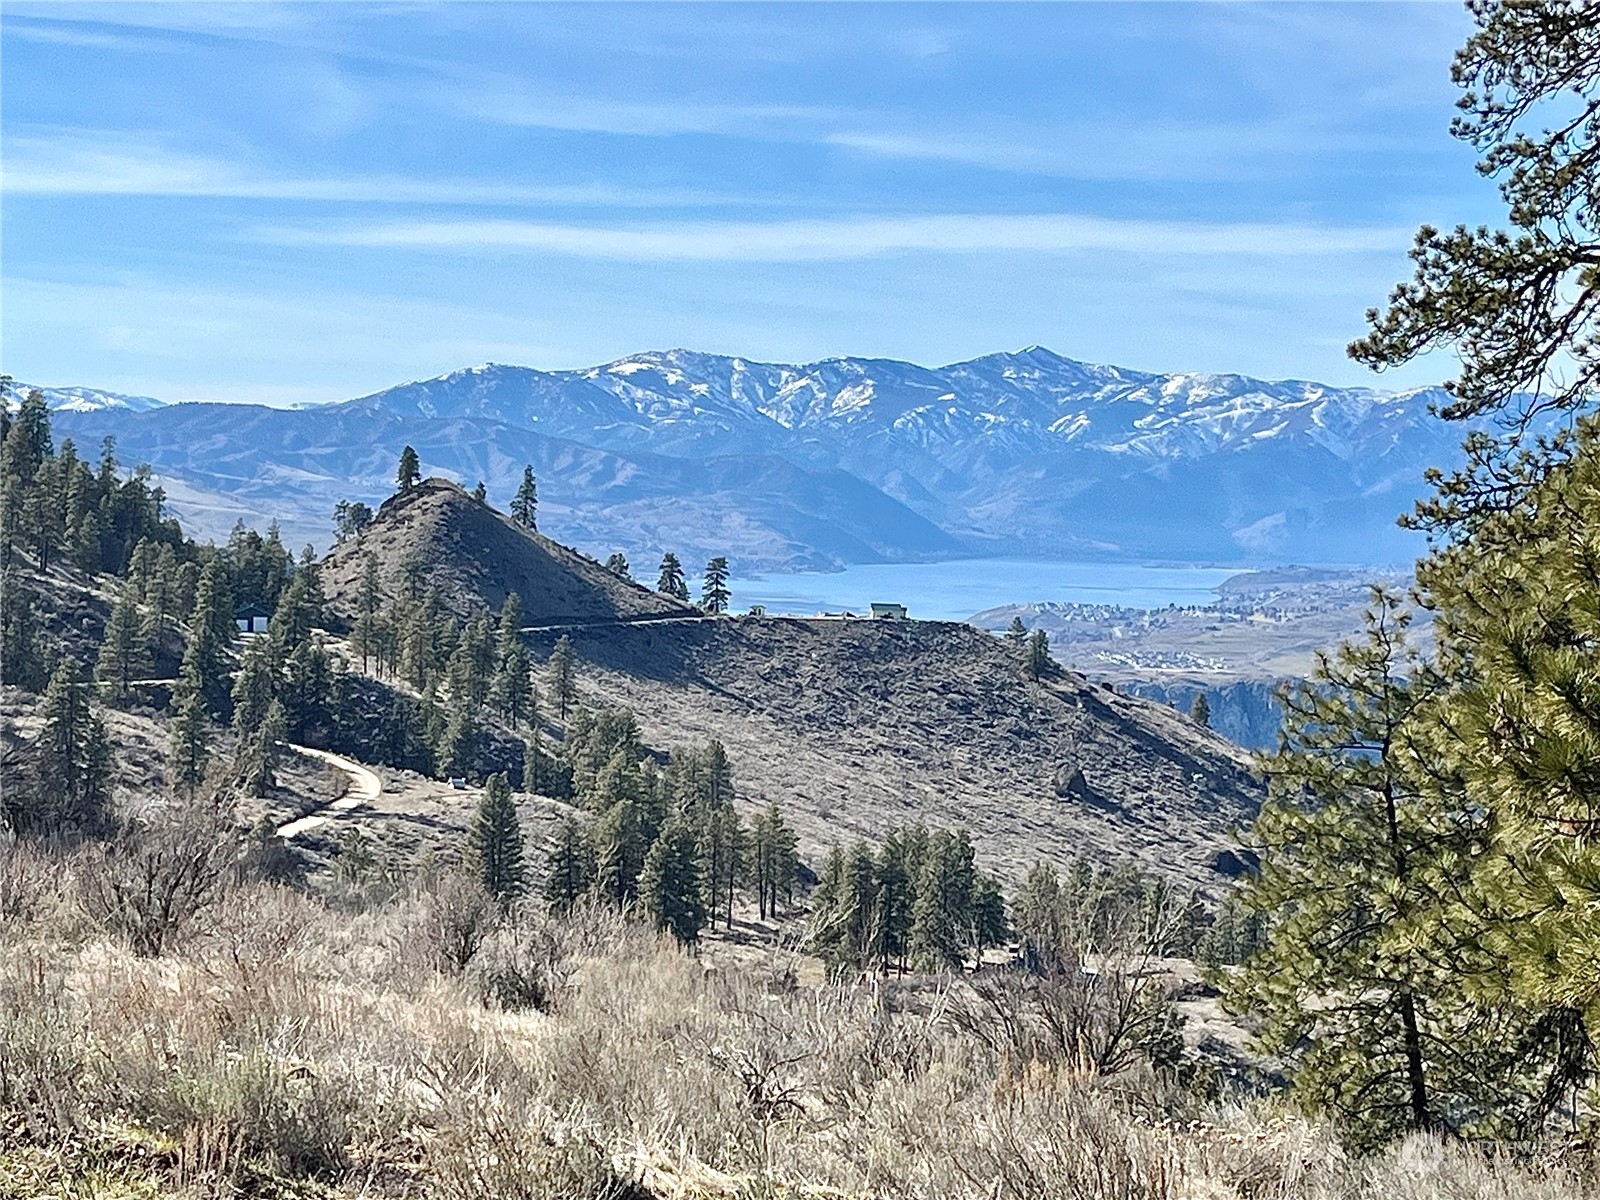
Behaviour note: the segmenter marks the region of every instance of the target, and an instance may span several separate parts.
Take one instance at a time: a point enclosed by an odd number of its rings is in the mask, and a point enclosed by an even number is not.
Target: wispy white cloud
[[[1075,214],[956,214],[771,221],[712,221],[638,226],[606,226],[502,220],[419,220],[260,227],[251,236],[270,243],[452,251],[515,251],[623,261],[782,262],[849,260],[908,253],[957,254],[1005,252],[1062,253],[1092,251],[1165,256],[1241,256],[1292,257],[1387,253],[1408,241],[1410,230],[1384,227],[1328,227],[1289,224],[1176,222],[1109,218]]]
[[[1043,176],[1103,181],[1231,181],[1295,173],[1308,158],[1356,150],[1396,149],[1406,145],[1399,138],[1317,126],[1315,121],[1286,119],[1182,125],[1169,122],[1119,119],[1026,128],[996,119],[989,128],[966,131],[862,127],[823,134],[822,142],[867,156],[948,163]]]
[[[787,141],[821,123],[834,122],[846,115],[842,110],[825,106],[765,103],[701,103],[662,99],[644,102],[593,95],[530,93],[515,80],[497,78],[464,95],[453,89],[441,97],[464,114],[481,121],[515,127],[568,132],[660,137],[690,134],[718,134],[744,136],[770,136]]]
[[[103,131],[57,130],[46,134],[9,135],[0,193],[15,195],[129,195],[368,203],[506,206],[704,207],[751,201],[693,189],[657,189],[606,184],[549,184],[460,179],[431,180],[404,176],[281,174],[227,159],[172,150],[154,138]]]

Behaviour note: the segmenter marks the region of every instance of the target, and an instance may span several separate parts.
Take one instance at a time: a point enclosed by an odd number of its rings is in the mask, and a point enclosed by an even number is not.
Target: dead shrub
[[[1156,1068],[1177,1068],[1182,1057],[1181,1022],[1161,985],[1109,964],[1098,970],[1068,969],[1041,975],[1016,970],[981,974],[952,996],[948,1014],[951,1025],[992,1052],[1004,1070],[1017,1071],[1034,1064],[1101,1076],[1117,1075],[1145,1062]]]
[[[485,1005],[510,1011],[527,1010],[548,1011],[569,980],[564,968],[566,955],[559,935],[549,917],[525,912],[503,922],[484,938],[466,970],[468,984]]]
[[[486,939],[499,925],[501,918],[500,908],[476,880],[461,874],[452,874],[441,878],[432,889],[418,895],[407,927],[399,936],[410,945],[402,946],[404,956],[419,955],[427,962],[427,968],[453,978],[461,978]]]
[[[429,1155],[429,1195],[447,1200],[468,1196],[493,1197],[497,1200],[654,1200],[653,1196],[634,1182],[619,1175],[605,1150],[590,1138],[568,1132],[543,1130],[519,1123],[492,1120],[479,1127],[455,1132],[434,1144]]]
[[[138,956],[159,957],[178,936],[191,932],[197,919],[220,897],[232,878],[241,850],[236,832],[216,805],[203,800],[155,817],[150,823],[128,825],[106,844],[85,848],[80,859],[79,881],[83,907],[91,920],[108,933],[124,941]]]
[[[0,835],[0,931],[11,935],[48,924],[55,926],[61,924],[63,859],[31,842]]]

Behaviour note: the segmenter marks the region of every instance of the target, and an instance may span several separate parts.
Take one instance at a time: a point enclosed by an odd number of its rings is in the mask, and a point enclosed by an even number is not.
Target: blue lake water
[[[1048,601],[1107,604],[1144,608],[1211,603],[1215,598],[1212,588],[1241,569],[1097,562],[1055,562],[999,559],[980,559],[937,562],[852,565],[840,572],[755,575],[730,580],[734,612],[759,604],[773,614],[810,615],[820,611],[866,612],[871,602],[905,603],[912,618],[962,620],[979,611],[1004,604]]]

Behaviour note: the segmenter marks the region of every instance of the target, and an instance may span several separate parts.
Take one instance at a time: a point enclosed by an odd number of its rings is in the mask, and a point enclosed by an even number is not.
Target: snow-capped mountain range
[[[487,364],[397,386],[356,400],[296,411],[153,402],[65,388],[50,395],[62,428],[115,433],[127,457],[151,462],[173,491],[215,496],[219,508],[319,523],[314,541],[326,542],[325,514],[338,498],[375,499],[387,493],[399,445],[413,443],[428,470],[486,484],[503,504],[528,461],[540,475],[544,527],[595,551],[623,550],[639,563],[662,551],[741,554],[750,566],[822,566],[845,561],[981,553],[1064,557],[1103,554],[1201,561],[1400,561],[1419,550],[1392,522],[1423,490],[1423,467],[1451,462],[1463,431],[1430,415],[1441,390],[1394,392],[1229,375],[1157,374],[1079,362],[1031,347],[936,368],[882,359],[834,358],[801,366],[680,350],[640,353],[602,366],[566,372]]]
[[[37,388],[44,393],[48,407],[55,411],[76,412],[93,412],[107,410],[143,412],[163,407],[166,402],[150,397],[129,395],[84,387]],[[36,389],[31,385],[13,383],[9,388],[8,402],[14,409],[18,397]]]

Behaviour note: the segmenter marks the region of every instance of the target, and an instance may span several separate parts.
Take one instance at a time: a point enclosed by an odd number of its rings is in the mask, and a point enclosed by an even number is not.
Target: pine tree
[[[220,715],[227,713],[229,689],[228,653],[237,637],[224,565],[220,558],[212,557],[201,573],[188,625],[188,642],[180,672],[185,688],[198,695],[208,711]]]
[[[547,664],[551,693],[556,698],[560,720],[566,721],[570,705],[576,697],[576,655],[568,636],[563,634],[556,642]]]
[[[524,839],[510,786],[503,773],[489,776],[471,828],[471,845],[484,889],[503,905],[508,905],[520,896],[524,889]]]
[[[1370,1146],[1407,1131],[1471,1123],[1471,1112],[1504,1086],[1498,1049],[1484,1043],[1485,1030],[1497,1041],[1507,1035],[1488,1009],[1473,1009],[1465,981],[1499,974],[1480,948],[1476,931],[1451,932],[1459,877],[1486,833],[1483,813],[1465,810],[1439,789],[1427,718],[1440,687],[1407,640],[1410,617],[1394,595],[1375,589],[1363,638],[1322,656],[1309,684],[1285,694],[1285,745],[1264,762],[1271,787],[1251,838],[1263,851],[1261,872],[1243,886],[1242,900],[1268,920],[1267,941],[1232,980],[1231,1001],[1261,1015],[1263,1047],[1290,1058],[1293,1087],[1304,1103],[1338,1113],[1353,1141]]]
[[[206,701],[198,688],[181,681],[174,696],[175,716],[171,727],[169,758],[169,777],[174,786],[192,797],[205,778],[210,746]]]
[[[751,832],[750,870],[754,880],[760,917],[764,920],[776,915],[780,898],[786,900],[791,894],[798,870],[797,838],[784,821],[776,805],[769,803],[766,809],[754,819]]]
[[[35,692],[43,687],[48,677],[37,615],[38,599],[23,581],[14,564],[0,568],[0,681]]]
[[[536,530],[537,494],[536,480],[531,465],[527,465],[524,469],[521,482],[510,507],[510,516],[518,523],[530,530]]]
[[[274,698],[269,702],[259,725],[241,734],[240,743],[241,750],[240,779],[248,795],[265,796],[276,786],[276,771],[282,760],[284,744],[288,736],[288,721],[284,706]]]
[[[526,649],[518,642],[502,659],[493,690],[496,706],[501,715],[514,731],[519,728],[528,715],[533,692],[530,660]]]
[[[1041,627],[1034,630],[1027,640],[1025,651],[1024,666],[1025,673],[1029,679],[1037,681],[1047,677],[1054,672],[1054,662],[1051,656],[1047,634]]]
[[[673,552],[665,552],[662,558],[657,586],[659,592],[687,603],[691,597],[680,560]]]
[[[595,866],[592,848],[577,821],[569,816],[558,826],[556,838],[549,857],[544,895],[552,910],[558,913],[567,913],[594,886]]]
[[[680,943],[689,944],[695,942],[707,921],[697,847],[693,831],[684,819],[675,818],[670,820],[645,857],[639,880],[639,895],[643,909],[659,928],[671,931]]]
[[[639,878],[647,848],[637,804],[630,800],[622,800],[600,815],[591,829],[591,838],[594,849],[595,870],[594,889],[597,894],[620,906],[633,900],[637,895]]]
[[[886,973],[892,966],[903,972],[909,957],[916,875],[909,847],[901,830],[895,829],[888,833],[879,852],[876,868],[878,884],[878,910],[875,947],[878,971]]]
[[[965,834],[942,830],[932,835],[916,883],[916,893],[912,908],[910,947],[913,962],[922,970],[960,969],[972,944],[972,908],[975,877],[972,847]]]
[[[1210,706],[1208,698],[1204,691],[1197,691],[1191,704],[1190,713],[1191,718],[1199,725],[1204,728],[1210,728]]]
[[[435,769],[438,775],[449,777],[470,777],[478,761],[480,730],[473,706],[465,700],[452,698],[447,717],[435,746]]]
[[[75,661],[64,658],[54,671],[41,702],[42,729],[31,750],[31,787],[6,787],[0,800],[8,826],[20,833],[100,835],[110,830],[110,795],[111,757],[104,726],[90,704],[88,688]]]
[[[382,634],[380,629],[382,596],[376,561],[371,555],[365,555],[362,577],[357,600],[357,615],[352,639],[361,654],[362,672],[366,673],[370,660],[382,644]]]
[[[1014,616],[1005,634],[1006,639],[1014,645],[1020,648],[1028,636],[1028,630],[1020,616]]]
[[[420,463],[417,453],[410,445],[405,445],[402,450],[397,471],[396,479],[400,492],[408,492],[416,485],[420,478]]]
[[[171,546],[163,544],[156,554],[143,590],[144,620],[141,629],[141,636],[152,658],[165,657],[168,628],[177,609],[177,564]]]
[[[545,794],[543,790],[548,786],[548,757],[543,748],[543,736],[536,717],[531,723],[533,729],[524,744],[523,779],[523,790],[531,794]]]
[[[727,611],[731,597],[728,589],[729,569],[727,559],[721,555],[710,559],[706,567],[700,607],[706,612],[712,614],[719,614]]]
[[[606,569],[623,578],[630,578],[630,565],[625,555],[620,552],[613,552],[604,563]]]
[[[124,699],[129,693],[132,680],[140,676],[149,665],[146,645],[141,635],[141,617],[134,587],[131,581],[122,586],[105,627],[96,667],[96,677],[108,685],[107,694],[115,699]]]
[[[471,494],[475,503],[486,506],[487,504],[487,492],[486,485],[481,479],[474,488]]]

